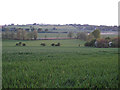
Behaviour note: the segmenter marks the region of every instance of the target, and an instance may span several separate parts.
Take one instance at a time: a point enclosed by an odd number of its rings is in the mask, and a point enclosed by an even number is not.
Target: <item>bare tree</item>
[[[38,36],[38,34],[37,30],[34,30],[33,32],[34,36],[34,40],[36,40]]]
[[[21,31],[20,27],[17,31],[17,39],[20,40],[21,38]]]
[[[32,40],[32,39],[34,36],[33,32],[31,31],[27,33],[28,39],[31,40]]]
[[[26,38],[26,31],[24,30],[22,30],[21,34],[22,32],[22,39],[25,40]]]
[[[9,39],[10,37],[9,35],[10,31],[9,33],[9,28],[5,28],[5,39]]]
[[[77,39],[84,40],[84,41],[87,40],[87,34],[84,32],[81,32],[77,33]]]
[[[67,36],[71,38],[73,37],[73,32],[69,32]]]
[[[15,33],[16,32],[12,31],[10,33],[10,39],[15,39]]]

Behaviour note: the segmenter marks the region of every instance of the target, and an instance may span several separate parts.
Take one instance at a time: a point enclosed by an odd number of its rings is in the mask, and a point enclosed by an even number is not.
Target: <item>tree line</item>
[[[19,28],[15,31],[10,31],[9,28],[5,28],[4,30],[6,31],[2,32],[2,39],[10,39],[15,40],[13,39],[18,40],[36,40],[38,36],[38,34],[37,30],[34,29],[30,31],[27,31],[21,28]]]
[[[15,30],[11,30],[8,28],[4,28],[4,32],[2,32],[2,39],[6,39],[19,40],[36,40],[38,37],[38,33],[43,29],[39,28],[38,30],[34,28],[32,28],[32,26],[30,31],[27,31],[22,28],[18,28],[14,31]],[[100,30],[97,29],[95,30],[88,35],[88,33],[82,32],[77,33],[75,38],[78,39],[86,41],[87,40],[92,40],[93,38],[97,38],[95,39],[100,38]],[[72,38],[74,35],[74,33],[73,32],[69,32],[68,35],[68,37]],[[45,39],[47,37],[45,34]],[[44,30],[47,31],[48,31],[48,29]]]
[[[78,39],[86,41],[89,41],[95,38],[96,39],[100,38],[100,31],[101,30],[97,29],[92,32],[88,34],[88,33],[83,32],[79,32],[77,33],[75,38]],[[75,35],[74,34],[73,32],[69,32],[67,36],[70,38],[71,38]]]

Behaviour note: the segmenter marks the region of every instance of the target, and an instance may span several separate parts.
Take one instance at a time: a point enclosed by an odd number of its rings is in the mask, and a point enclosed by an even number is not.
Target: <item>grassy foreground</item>
[[[3,88],[51,88],[55,88],[59,87],[60,88],[64,87],[89,88],[117,88],[118,86],[118,49],[116,48],[93,48],[83,47],[85,46],[78,47],[78,44],[84,45],[84,42],[77,40],[59,40],[31,41],[24,41],[28,45],[25,47],[15,46],[15,43],[19,41],[12,41],[3,41],[2,62],[2,70],[3,68],[2,75],[2,84]],[[59,47],[53,47],[49,44],[53,42],[59,42],[63,45]],[[45,47],[40,46],[41,41],[47,43],[47,46]]]

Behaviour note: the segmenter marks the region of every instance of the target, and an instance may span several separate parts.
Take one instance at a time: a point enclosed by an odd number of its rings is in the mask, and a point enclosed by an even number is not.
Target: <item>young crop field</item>
[[[38,38],[57,38],[64,37],[68,37],[68,33],[38,33]],[[103,35],[102,33],[101,38],[111,37],[110,38],[118,37],[118,34],[105,34]],[[73,33],[73,37],[76,37],[77,35],[77,33]]]
[[[38,36],[38,38],[58,38],[63,37],[67,37],[67,34],[69,33],[39,33]]]
[[[20,41],[12,40],[6,40],[2,42],[3,46],[2,47],[2,87],[5,88],[57,88],[118,88],[118,48],[94,48],[84,47],[84,41],[76,40],[45,40],[21,41],[26,43],[26,46],[15,46],[15,44]],[[62,45],[60,46],[53,47],[52,48],[51,43],[58,43],[58,42]],[[42,42],[46,43],[46,46],[40,46],[40,42],[41,44]],[[81,45],[80,47],[77,45]]]

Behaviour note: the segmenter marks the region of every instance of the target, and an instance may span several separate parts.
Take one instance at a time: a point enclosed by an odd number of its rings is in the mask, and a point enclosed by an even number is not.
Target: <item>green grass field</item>
[[[38,33],[38,38],[45,38],[46,35],[46,38],[55,38],[64,37],[68,37],[68,33]],[[101,35],[101,38],[111,37],[110,38],[118,37],[118,35],[114,34],[108,35],[110,34],[107,35],[106,33],[105,35]],[[74,37],[78,36],[76,34],[78,33],[73,33],[73,37]]]
[[[3,88],[54,88],[58,88],[56,87],[63,88],[93,88],[117,88],[118,86],[118,49],[116,48],[93,48],[85,47],[83,46],[85,42],[84,41],[76,40],[45,40],[27,41],[23,41],[28,45],[24,47],[20,46],[15,46],[16,42],[20,42],[19,41],[11,40],[5,40],[4,42],[3,40],[2,61],[2,84]],[[53,42],[56,43],[60,42],[62,45],[59,47],[53,47],[49,45]],[[44,42],[48,45],[44,47],[40,46],[40,42]],[[81,47],[78,47],[78,44],[81,44]]]
[[[46,35],[46,38],[56,38],[63,37],[67,37],[67,33],[38,33],[38,38],[45,38]]]

